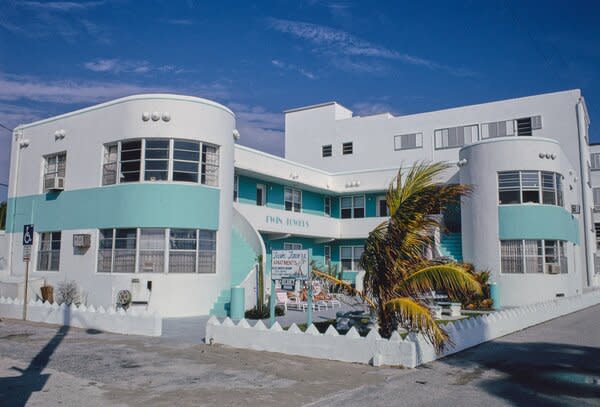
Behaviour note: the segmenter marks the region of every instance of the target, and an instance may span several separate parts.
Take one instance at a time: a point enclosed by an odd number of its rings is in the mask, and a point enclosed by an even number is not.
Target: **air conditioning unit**
[[[581,212],[581,206],[577,204],[573,204],[572,206],[571,204],[571,210],[572,214],[580,214]]]
[[[44,186],[46,190],[53,191],[60,191],[64,190],[64,177],[52,177],[54,178],[49,178],[45,179]]]
[[[593,212],[596,213],[600,212],[600,205],[594,205],[593,208]]]
[[[546,270],[548,274],[560,274],[560,265],[558,264],[546,264]]]

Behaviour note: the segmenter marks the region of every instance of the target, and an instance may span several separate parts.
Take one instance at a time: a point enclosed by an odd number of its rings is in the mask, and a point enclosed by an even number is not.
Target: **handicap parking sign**
[[[27,224],[29,225],[24,225],[23,234],[23,246],[31,246],[33,241],[34,228],[34,224]]]

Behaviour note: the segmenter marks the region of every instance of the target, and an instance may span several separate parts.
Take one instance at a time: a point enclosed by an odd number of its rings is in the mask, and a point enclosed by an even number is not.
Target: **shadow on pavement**
[[[21,376],[7,377],[0,377],[0,405],[5,406],[18,407],[22,407],[26,405],[33,392],[41,391],[44,387],[50,375],[48,374],[42,374],[42,370],[48,365],[51,357],[69,331],[70,315],[70,311],[67,307],[65,310],[65,325],[61,326],[52,338],[37,354],[31,361],[26,369],[22,369],[15,367],[11,368],[21,373]]]
[[[486,344],[444,359],[440,362],[463,369],[480,367],[479,371],[492,369],[504,375],[500,378],[484,379],[476,385],[490,394],[508,401],[515,406],[561,406],[569,405],[569,397],[578,398],[582,403],[585,399],[588,403],[600,405],[600,348],[543,342],[523,343],[498,342],[493,344]]]

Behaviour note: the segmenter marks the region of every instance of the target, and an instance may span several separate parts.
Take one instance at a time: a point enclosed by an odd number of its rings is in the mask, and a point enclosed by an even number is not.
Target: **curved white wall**
[[[570,210],[571,204],[577,203],[578,173],[567,159],[558,142],[548,139],[529,137],[524,138],[508,137],[487,140],[470,145],[461,149],[459,158],[466,160],[466,164],[460,168],[460,182],[474,186],[474,191],[471,197],[462,200],[462,232],[464,261],[472,263],[480,270],[490,270],[492,274],[491,280],[499,284],[502,306],[511,306],[529,304],[555,298],[556,294],[574,295],[580,291],[581,273],[585,273],[585,267],[581,245],[567,244],[568,275],[530,274],[500,274],[500,253],[498,207],[498,186],[497,175],[498,171],[523,170],[536,170],[557,172],[563,175],[564,207]],[[545,157],[545,153],[554,154],[555,159]],[[582,227],[582,220],[578,219],[580,231]],[[540,153],[544,153],[544,158],[540,158]]]

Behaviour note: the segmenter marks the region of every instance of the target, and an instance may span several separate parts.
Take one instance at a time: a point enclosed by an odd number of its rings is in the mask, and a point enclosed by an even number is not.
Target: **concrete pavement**
[[[143,338],[6,320],[0,323],[0,406],[114,405],[119,406],[240,406],[300,406],[304,405],[363,406],[508,406],[600,406],[600,306],[596,306],[497,340],[462,353],[415,369],[381,368],[197,344],[172,336],[161,338]],[[195,335],[200,332],[191,320],[186,328]]]

